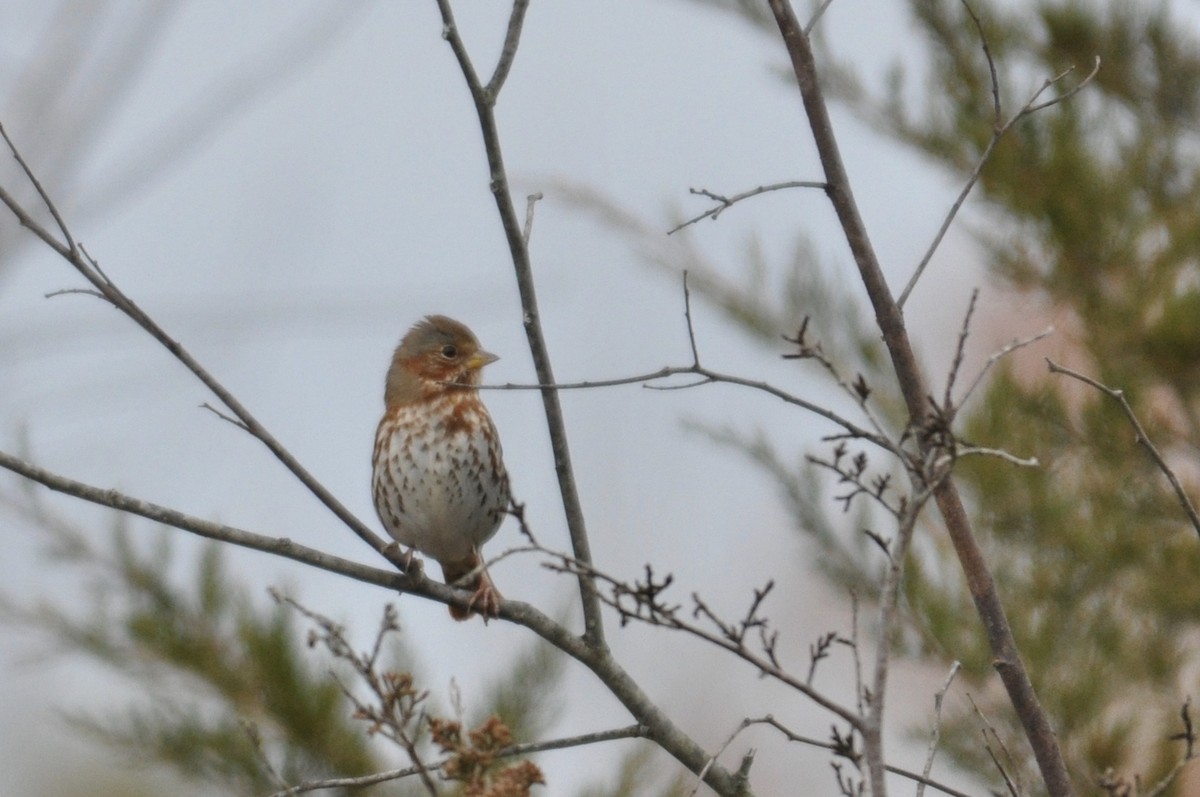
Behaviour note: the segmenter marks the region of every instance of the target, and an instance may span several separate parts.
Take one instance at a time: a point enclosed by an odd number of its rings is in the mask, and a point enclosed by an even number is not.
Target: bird
[[[415,550],[439,562],[446,584],[458,584],[473,592],[466,609],[451,604],[450,613],[458,621],[479,614],[486,620],[497,615],[502,597],[492,581],[480,553],[481,546],[496,534],[509,507],[510,488],[497,429],[478,392],[482,368],[500,358],[484,349],[468,326],[442,315],[428,315],[411,327],[395,350],[386,377],[384,396],[385,410],[377,429],[373,450],[372,489],[375,508],[385,530],[397,543],[408,547],[404,564],[410,564]]]

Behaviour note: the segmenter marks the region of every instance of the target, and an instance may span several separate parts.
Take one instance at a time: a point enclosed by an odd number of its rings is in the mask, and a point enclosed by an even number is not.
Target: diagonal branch
[[[922,428],[928,412],[927,389],[908,336],[900,307],[892,296],[857,207],[818,79],[811,43],[787,0],[768,0],[790,59],[828,185],[827,191],[868,294],[914,428]],[[954,480],[947,478],[934,494],[987,635],[997,670],[1027,735],[1050,797],[1067,797],[1074,792],[1053,726],[1041,706],[1017,648],[1002,604]],[[885,795],[885,785],[872,779],[872,792],[878,797]],[[930,443],[918,435],[923,454]]]
[[[4,187],[0,185],[0,199],[26,228],[56,252],[82,275],[95,289],[96,294],[132,320],[165,348],[210,390],[233,415],[244,429],[265,445],[283,465],[364,542],[398,567],[403,567],[399,553],[395,546],[385,542],[352,513],[307,470],[241,403],[237,398],[111,280],[82,246],[75,244],[52,199],[37,180],[35,174],[21,158],[13,142],[4,133],[3,138],[37,190],[41,200],[59,224],[68,243],[61,242],[34,218]]]

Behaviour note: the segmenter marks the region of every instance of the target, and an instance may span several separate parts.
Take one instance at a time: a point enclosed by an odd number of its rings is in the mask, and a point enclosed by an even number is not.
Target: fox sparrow
[[[384,414],[377,429],[373,459],[373,499],[384,529],[398,542],[420,552],[438,561],[448,584],[459,582],[473,593],[467,610],[451,605],[450,613],[461,621],[473,614],[496,616],[501,598],[484,567],[479,548],[497,532],[509,502],[509,485],[497,432],[477,389],[483,367],[499,358],[483,349],[469,328],[445,316],[426,316],[407,332],[393,356],[386,380]]]

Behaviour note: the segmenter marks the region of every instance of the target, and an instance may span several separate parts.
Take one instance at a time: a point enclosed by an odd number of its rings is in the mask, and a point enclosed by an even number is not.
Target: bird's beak
[[[477,370],[481,369],[485,366],[498,360],[499,356],[483,350],[479,350],[466,361],[467,368],[471,370]]]

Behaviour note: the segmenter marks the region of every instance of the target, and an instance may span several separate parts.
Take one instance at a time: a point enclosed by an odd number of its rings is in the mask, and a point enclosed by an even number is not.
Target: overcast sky
[[[210,369],[356,514],[376,527],[369,491],[369,456],[389,354],[404,330],[424,313],[445,313],[466,322],[500,359],[485,375],[488,383],[534,382],[513,275],[492,201],[474,113],[431,0],[344,5],[311,2],[181,3],[146,27],[151,46],[117,96],[105,97],[72,139],[61,125],[91,107],[115,68],[103,57],[143,13],[140,1],[56,5],[0,0],[0,119],[48,182],[75,232],[111,277]],[[545,328],[560,381],[634,374],[688,361],[680,284],[646,268],[626,241],[555,194],[562,181],[592,187],[666,231],[672,210],[701,211],[689,187],[732,193],[769,182],[821,178],[795,90],[776,76],[785,64],[777,42],[730,18],[684,1],[587,3],[534,1],[498,113],[508,166],[519,196],[542,189],[531,245]],[[51,291],[82,286],[79,276],[9,223],[0,236],[0,446],[71,477],[374,564],[373,556],[251,439],[198,407],[212,397],[156,344],[101,302],[78,295],[44,298]],[[681,599],[696,590],[735,613],[769,576],[779,583],[773,610],[786,620],[785,649],[799,663],[817,633],[846,629],[845,599],[815,589],[803,546],[765,476],[684,426],[686,420],[764,431],[798,458],[827,427],[775,401],[726,386],[663,392],[633,386],[562,397],[595,559],[603,569],[632,578],[646,561],[675,574]],[[738,665],[683,641],[613,624],[613,647],[651,694],[711,749],[744,717],[769,712],[822,736],[829,718]],[[134,694],[91,667],[59,659],[23,664],[46,640],[1,626],[0,779],[17,794],[33,793],[48,750],[78,749],[53,712],[64,705],[119,709]],[[904,284],[953,198],[956,183],[837,112],[835,122],[864,214],[892,283]],[[804,232],[827,264],[849,275],[850,261],[822,193],[790,192],[761,197],[685,234],[732,278],[742,272],[746,242],[757,235],[770,262],[781,262]],[[443,606],[401,599],[402,620],[437,691],[456,681],[468,705],[491,669],[529,637],[500,623],[451,624]],[[544,543],[568,547],[539,400],[531,391],[487,393],[516,491]],[[366,635],[389,594],[258,554],[230,551],[235,570],[256,595],[280,585]],[[913,59],[920,46],[895,3],[838,0],[821,23],[836,50],[874,83],[894,58]],[[818,376],[730,328],[711,307],[696,305],[697,342],[708,364],[824,401],[830,393]],[[966,233],[954,233],[910,307],[929,364],[944,370],[946,325],[958,324],[974,275]],[[0,578],[8,595],[81,600],[71,571],[46,562],[34,531],[6,517]],[[531,558],[513,558],[493,568],[503,594],[557,613],[572,602],[571,582],[542,572]],[[625,712],[580,668],[572,666],[561,734],[625,725]],[[481,71],[489,72],[503,32],[505,4],[462,1],[459,22]],[[542,758],[554,795],[603,776],[620,747],[589,754],[557,753]],[[752,732],[730,747],[733,762],[751,745],[765,747],[754,768],[764,784],[795,777],[799,752]],[[110,516],[58,495],[48,504],[102,532]],[[914,684],[909,721],[923,716],[940,675],[905,674]],[[77,74],[31,95],[15,91],[75,63]],[[705,679],[681,679],[661,662],[664,647],[694,670]],[[510,522],[488,547],[493,554],[520,541]],[[807,752],[819,777],[826,777],[825,757]]]

